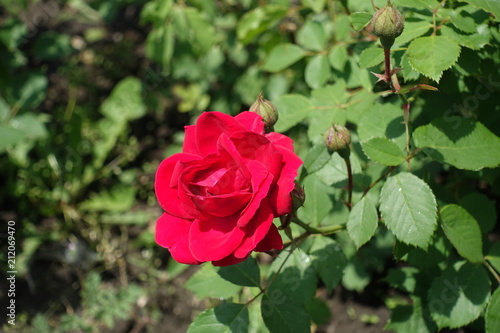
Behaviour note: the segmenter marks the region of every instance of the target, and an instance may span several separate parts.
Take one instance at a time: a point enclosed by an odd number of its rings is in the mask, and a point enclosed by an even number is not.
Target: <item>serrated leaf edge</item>
[[[454,43],[460,48],[457,56],[451,64],[451,65],[441,71],[442,72],[438,75],[437,80],[434,78],[423,73],[414,67],[413,63],[412,65],[411,57],[408,57],[408,61],[413,70],[437,82],[439,82],[441,78],[443,73],[454,65],[457,61],[461,53],[462,47],[461,45],[457,43],[449,37],[440,35],[435,37],[441,37],[446,38],[453,42]],[[408,49],[409,49],[412,43],[419,38],[431,37],[433,36],[422,36],[424,37],[419,37],[413,40],[408,47]]]

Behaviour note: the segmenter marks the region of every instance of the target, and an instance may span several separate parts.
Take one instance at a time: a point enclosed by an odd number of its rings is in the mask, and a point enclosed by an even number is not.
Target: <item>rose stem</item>
[[[391,67],[390,62],[390,49],[388,48],[384,48],[385,64],[385,77],[387,81],[386,81],[391,87],[392,88],[391,80],[390,67]],[[393,91],[395,90],[393,89],[392,89]]]
[[[486,259],[484,262],[488,269],[499,283],[500,283],[500,277],[495,270]]]
[[[295,217],[292,221],[296,224],[300,226],[305,229],[308,234],[317,234],[326,235],[334,233],[341,231],[345,229],[345,225],[335,225],[331,226],[314,228],[307,224],[296,218]]]

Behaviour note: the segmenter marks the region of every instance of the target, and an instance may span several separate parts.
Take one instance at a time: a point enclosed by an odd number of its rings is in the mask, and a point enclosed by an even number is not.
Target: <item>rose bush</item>
[[[298,170],[302,162],[293,151],[293,143],[290,138],[275,132],[265,133],[263,119],[255,113],[244,112],[234,117],[218,112],[205,112],[198,119],[195,125],[185,127],[185,137],[182,152],[169,157],[160,164],[156,173],[155,188],[157,198],[165,213],[157,220],[155,237],[158,244],[169,249],[173,258],[179,262],[189,264],[198,264],[209,261],[218,266],[226,266],[242,262],[254,251],[265,251],[284,248],[281,237],[272,219],[290,213],[292,209],[291,193]]]

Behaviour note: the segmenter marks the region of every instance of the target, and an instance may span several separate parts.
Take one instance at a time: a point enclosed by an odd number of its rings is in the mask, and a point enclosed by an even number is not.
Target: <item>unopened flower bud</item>
[[[350,150],[349,146],[351,142],[351,138],[350,131],[346,128],[344,126],[332,124],[332,125],[326,132],[324,137],[324,141],[326,146],[330,152],[338,152],[343,158],[347,158],[350,154]]]
[[[249,111],[254,112],[261,116],[265,124],[266,132],[272,131],[274,125],[278,119],[278,112],[276,107],[269,101],[263,98],[262,93],[260,93],[258,97],[254,103],[250,107]]]
[[[373,16],[371,22],[374,34],[380,38],[381,43],[385,49],[390,49],[394,42],[396,37],[398,37],[403,32],[404,26],[404,16],[389,2],[386,6],[377,11]]]
[[[304,188],[299,184],[295,181],[295,186],[291,193],[290,192],[292,199],[292,211],[294,211],[303,206],[305,199],[305,195]]]

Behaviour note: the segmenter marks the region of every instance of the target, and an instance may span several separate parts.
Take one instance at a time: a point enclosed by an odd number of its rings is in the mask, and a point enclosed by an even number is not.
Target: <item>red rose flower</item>
[[[161,163],[156,173],[155,188],[157,198],[165,212],[157,221],[155,239],[158,244],[169,249],[173,258],[179,262],[189,264],[198,264],[209,261],[218,266],[225,266],[242,262],[254,251],[265,251],[284,248],[281,237],[272,219],[290,213],[292,209],[292,199],[290,193],[294,188],[294,180],[302,162],[293,151],[293,143],[291,139],[281,134],[272,132],[265,135],[264,123],[259,115],[249,112],[244,112],[234,117],[218,112],[205,112],[198,119],[195,125],[185,127],[185,138],[182,152],[169,157]]]

